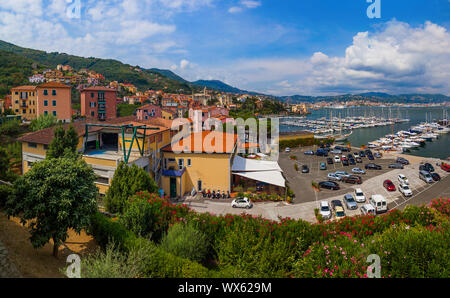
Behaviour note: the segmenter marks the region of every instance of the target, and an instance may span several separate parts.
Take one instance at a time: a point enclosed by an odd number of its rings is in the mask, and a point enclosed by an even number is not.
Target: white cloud
[[[188,60],[184,59],[182,60],[181,60],[180,64],[180,68],[183,70],[189,67],[191,64]]]
[[[244,9],[253,9],[258,7],[261,6],[261,1],[247,0],[241,0],[238,6],[233,6],[228,9],[228,12],[231,13],[239,13],[244,11]]]
[[[243,8],[242,7],[234,6],[230,8],[229,8],[228,12],[231,13],[238,13],[243,11]]]
[[[246,7],[252,9],[252,8],[256,8],[260,6],[261,6],[261,1],[257,1],[243,0],[245,1],[241,1],[241,4]]]

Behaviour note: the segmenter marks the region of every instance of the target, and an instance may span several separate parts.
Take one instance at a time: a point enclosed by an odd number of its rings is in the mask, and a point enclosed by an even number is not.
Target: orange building
[[[50,114],[54,116],[59,120],[65,123],[71,122],[72,117],[71,100],[71,87],[57,82],[50,82],[39,85],[36,89],[37,91],[36,114],[37,116]]]

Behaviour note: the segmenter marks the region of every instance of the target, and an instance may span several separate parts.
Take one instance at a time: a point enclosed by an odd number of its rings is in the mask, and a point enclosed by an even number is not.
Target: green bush
[[[154,221],[153,210],[152,206],[147,201],[143,200],[139,200],[128,204],[123,214],[120,218],[120,223],[124,225],[125,228],[133,232],[136,236],[151,239],[154,229],[155,222]]]
[[[202,262],[205,258],[208,249],[208,245],[206,235],[196,229],[196,228],[188,224],[178,223],[170,227],[168,232],[163,238],[160,245],[162,249],[176,256],[184,258],[189,259],[196,262]]]
[[[9,197],[13,192],[13,187],[8,185],[0,185],[0,209],[4,208]]]

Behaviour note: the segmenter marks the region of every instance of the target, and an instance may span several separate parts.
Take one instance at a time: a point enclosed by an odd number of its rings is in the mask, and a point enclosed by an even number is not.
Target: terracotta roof
[[[234,148],[237,141],[237,134],[231,134],[223,133],[212,131],[203,131],[201,132],[193,133],[174,143],[168,145],[161,149],[162,151],[167,152],[172,152],[176,151],[181,152],[204,153],[232,153]],[[216,145],[216,141],[219,141],[220,143]]]
[[[48,128],[34,132],[28,133],[16,139],[21,142],[25,142],[49,145],[53,139],[54,135],[54,129],[57,127]],[[94,124],[119,124],[129,122],[135,120],[135,116],[129,116],[127,117],[122,117],[111,120],[100,122],[102,121],[90,120],[84,120],[68,124],[63,124],[64,129],[68,129],[71,124],[74,127],[79,137],[85,135],[85,124],[89,123]],[[88,132],[94,132],[103,129],[99,127],[91,127]]]
[[[38,86],[38,88],[71,88],[71,86],[68,86],[64,84],[57,82],[47,82],[49,83],[45,83]]]
[[[92,87],[88,87],[81,90],[81,92],[86,91],[112,91],[117,92],[117,89],[113,88],[110,88],[102,86],[90,86]]]
[[[11,90],[30,90],[34,91],[37,87],[38,86],[29,85],[25,85],[27,86],[20,86],[12,88]]]

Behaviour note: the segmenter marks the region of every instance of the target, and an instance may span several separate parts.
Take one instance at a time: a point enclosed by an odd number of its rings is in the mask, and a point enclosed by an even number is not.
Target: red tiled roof
[[[18,86],[11,89],[12,90],[29,90],[33,91],[38,87],[36,86],[31,85],[27,85],[25,86]]]
[[[162,151],[167,152],[182,152],[205,153],[232,153],[234,148],[237,141],[237,134],[231,134],[223,133],[212,131],[203,131],[201,132],[193,133],[178,141],[174,143],[168,145],[161,149]],[[216,145],[216,141],[221,142]]]
[[[102,86],[91,86],[93,87],[88,87],[81,90],[81,92],[86,91],[110,91],[117,92],[117,89],[113,88],[110,88]]]
[[[41,84],[36,87],[41,88],[71,88],[71,86],[68,86],[64,84],[57,82],[49,82],[47,83]]]

